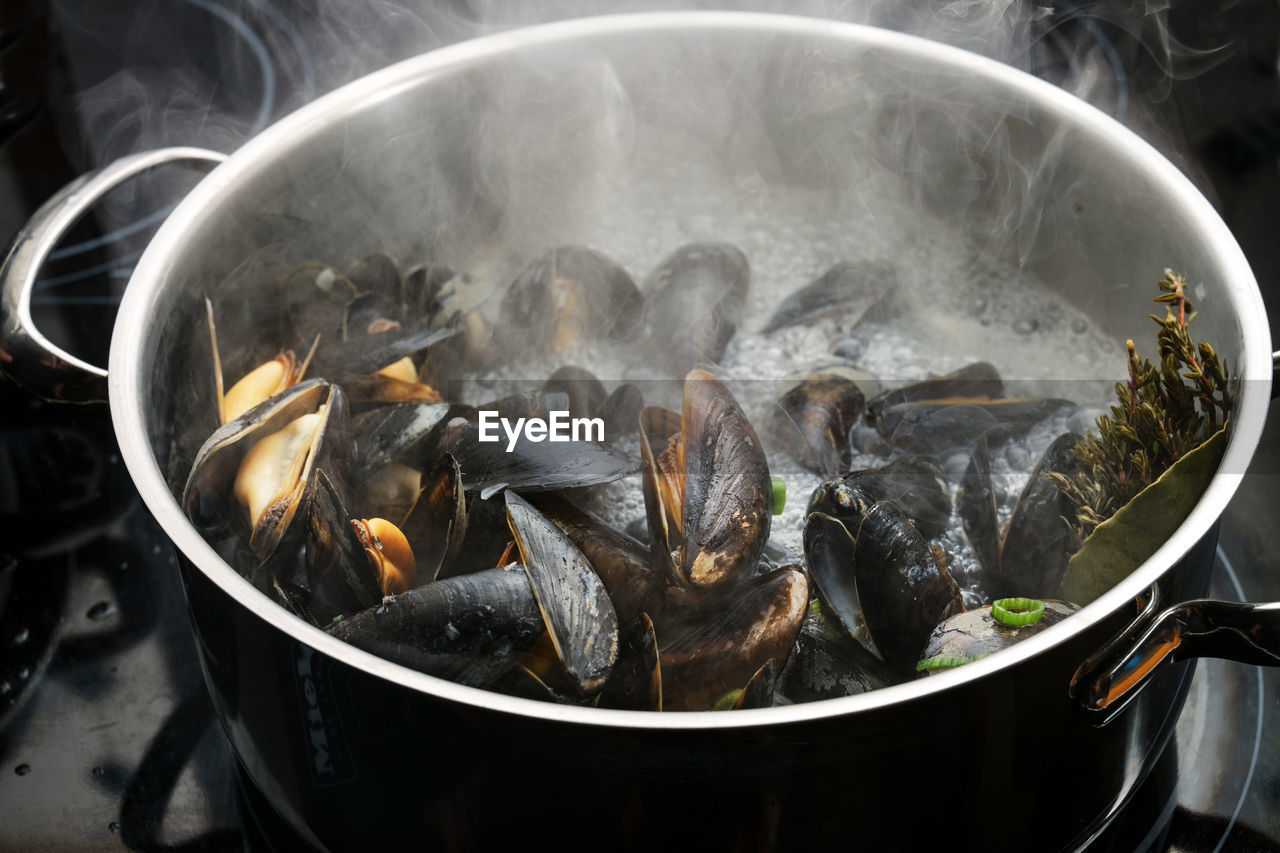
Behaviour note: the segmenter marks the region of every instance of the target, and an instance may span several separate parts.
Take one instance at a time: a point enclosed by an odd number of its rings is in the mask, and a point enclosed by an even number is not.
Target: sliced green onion
[[[1024,598],[1005,598],[993,601],[991,613],[994,619],[1004,625],[1015,627],[1030,625],[1040,621],[1044,612],[1044,603],[1039,600]]]
[[[786,486],[785,482],[781,477],[775,476],[771,476],[771,484],[772,488],[771,497],[771,509],[773,516],[781,515],[784,509],[786,500]]]
[[[983,653],[979,655],[959,657],[936,656],[919,660],[916,665],[916,671],[920,672],[930,670],[955,668],[986,657],[991,653]]]
[[[732,710],[736,702],[743,692],[742,688],[738,688],[729,691],[717,699],[712,708],[713,711],[719,711]]]

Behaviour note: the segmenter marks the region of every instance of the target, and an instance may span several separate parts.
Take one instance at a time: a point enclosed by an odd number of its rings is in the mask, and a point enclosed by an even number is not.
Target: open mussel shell
[[[288,459],[263,458],[253,465],[270,475],[254,493],[272,492],[257,517],[248,519],[251,549],[263,560],[272,552],[306,496],[311,472],[318,466],[339,470],[345,463],[326,464],[325,456],[342,448],[335,434],[342,432],[346,411],[341,389],[320,379],[302,382],[250,410],[216,430],[199,449],[182,493],[181,504],[194,525],[206,535],[214,535],[229,526],[244,527],[245,508],[234,505],[237,486],[247,456],[265,439],[279,436],[306,416],[316,416],[295,439],[281,443],[281,452],[302,464],[291,464]],[[260,450],[255,456],[267,456]]]
[[[927,539],[937,538],[945,531],[949,522],[952,506],[949,488],[941,468],[931,457],[922,455],[907,455],[884,466],[851,472],[839,479],[822,483],[812,492],[807,513],[820,512],[843,519],[850,511],[862,512],[861,503],[867,499],[871,501],[890,500],[897,504]]]
[[[360,472],[354,479],[361,479],[393,462],[420,464],[419,451],[426,443],[433,430],[442,422],[451,409],[447,403],[402,403],[378,407],[352,418],[351,433],[355,441],[352,463],[354,472]]]
[[[849,431],[863,415],[865,400],[857,384],[844,376],[821,373],[805,380],[785,393],[770,411],[769,433],[773,440],[803,467],[823,477],[833,477],[849,469],[852,456],[852,447],[849,442]]]
[[[380,604],[326,626],[327,632],[353,645],[401,665],[470,686],[483,686],[512,668],[543,630],[543,621],[525,573],[517,564],[434,582],[386,599]]]
[[[562,354],[581,341],[597,340],[602,338],[625,339],[636,329],[644,299],[630,274],[617,263],[600,253],[580,246],[565,246],[553,250],[534,261],[519,274],[507,290],[502,303],[502,321],[505,339],[518,349],[521,344]]]
[[[1002,541],[997,569],[989,584],[989,593],[996,597],[1015,596],[1045,597],[1057,595],[1070,555],[1079,545],[1074,541],[1070,522],[1074,509],[1069,499],[1046,475],[1051,472],[1072,476],[1080,464],[1073,451],[1081,436],[1067,432],[1053,441],[1041,457],[1028,479],[1015,505]]]
[[[422,477],[422,488],[400,526],[416,557],[420,581],[427,583],[438,578],[462,545],[467,530],[467,507],[460,466],[451,455],[445,454]]]
[[[374,606],[382,599],[382,591],[376,573],[370,564],[350,522],[351,517],[336,486],[324,470],[317,470],[312,498],[308,507],[306,566],[311,595],[308,605],[309,611],[317,622],[324,624],[339,616],[347,616]]]
[[[517,494],[508,490],[505,495],[508,522],[555,650],[569,678],[580,694],[587,695],[598,691],[604,684],[618,656],[618,623],[614,609],[603,584],[583,555],[560,530]]]
[[[405,357],[414,356],[455,335],[455,330],[418,326],[403,326],[387,331],[352,336],[346,340],[322,345],[314,360],[314,371],[337,383],[347,383],[367,377]]]
[[[1078,606],[1070,602],[1055,600],[1043,600],[1044,610],[1040,619],[1034,623],[1017,627],[1002,624],[992,616],[992,607],[988,605],[953,615],[944,620],[931,632],[920,658],[947,658],[959,661],[988,655],[1009,647],[1061,621],[1079,610]],[[946,669],[928,669],[923,673],[932,676]]]
[[[841,519],[822,512],[811,512],[807,515],[803,533],[805,556],[823,612],[828,615],[852,638],[864,645],[871,644],[853,570],[856,552],[855,528],[851,529]],[[871,501],[866,496],[854,491],[849,500]],[[858,514],[865,513],[870,507],[869,502]]]
[[[659,608],[674,590],[669,590],[665,573],[655,569],[648,549],[633,538],[612,528],[596,517],[574,505],[561,495],[531,495],[531,500],[540,511],[561,530],[584,555],[603,582],[622,624],[633,624],[646,609]]]
[[[762,330],[765,335],[791,325],[814,322],[824,317],[838,314],[849,327],[856,326],[866,314],[878,305],[896,284],[896,276],[891,268],[877,263],[840,261],[813,282],[788,296],[780,304]]]
[[[720,360],[740,321],[750,285],[750,265],[745,255],[731,244],[707,242],[684,245],[662,261],[646,282],[645,321],[649,339],[649,351],[664,361],[671,374],[682,377],[691,367]]]
[[[645,408],[641,417],[641,441],[644,458],[644,490],[654,558],[665,565],[679,584],[709,588],[726,582],[755,565],[768,539],[770,527],[771,483],[768,466],[759,438],[726,386],[706,371],[694,368],[685,378],[678,439],[670,432],[676,424],[673,414],[654,407]]]
[[[626,710],[663,711],[662,694],[662,680],[658,646],[654,626],[647,613],[642,612],[622,635],[618,660],[613,672],[600,695],[599,706]]]
[[[784,659],[793,645],[809,604],[810,590],[808,576],[796,566],[788,566],[746,581],[685,610],[680,623],[666,619],[660,629],[673,637],[665,640],[660,636],[664,708],[668,710],[709,710],[722,695],[742,687],[771,658]]]
[[[446,443],[439,443],[440,451],[452,454],[461,467],[467,491],[476,490],[486,499],[504,488],[527,492],[544,492],[598,485],[616,480],[634,473],[640,468],[640,461],[628,454],[595,441],[532,441],[521,439],[511,443],[501,427],[496,425],[483,435],[492,439],[483,441],[479,423],[466,420],[455,432],[451,432]]]

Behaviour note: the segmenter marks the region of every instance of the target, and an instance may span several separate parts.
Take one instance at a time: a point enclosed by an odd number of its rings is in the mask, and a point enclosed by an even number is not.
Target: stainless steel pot
[[[226,732],[249,778],[302,836],[321,849],[354,849],[384,842],[450,848],[523,840],[589,847],[673,842],[680,846],[757,847],[826,841],[877,845],[977,847],[997,835],[1027,849],[1075,848],[1097,835],[1146,773],[1171,733],[1191,670],[1179,658],[1212,653],[1271,663],[1277,611],[1200,602],[1165,608],[1206,592],[1219,516],[1238,484],[1262,430],[1273,362],[1261,298],[1242,253],[1208,203],[1168,161],[1111,119],[1047,84],[975,55],[891,32],[802,18],[691,12],[590,19],[497,35],[427,54],[356,81],[271,127],[216,168],[171,215],[137,267],[118,315],[106,384],[122,452],[140,492],[183,556],[183,577],[206,678]],[[650,168],[714,186],[695,206],[708,217],[731,217],[746,206],[806,199],[809,219],[837,231],[849,206],[875,202],[867,187],[892,186],[913,202],[908,215],[885,210],[885,229],[951,228],[1059,290],[1120,339],[1149,308],[1150,282],[1171,265],[1200,287],[1198,334],[1214,342],[1238,378],[1238,413],[1220,470],[1178,532],[1125,580],[1075,616],[1004,653],[929,679],[840,700],[729,714],[642,714],[544,704],[476,690],[407,670],[337,641],[263,598],[195,533],[172,496],[192,452],[188,426],[205,385],[200,300],[264,247],[304,261],[337,244],[352,257],[378,248],[441,254],[461,267],[497,244],[525,254],[568,241]],[[54,199],[19,238],[5,263],[4,356],[10,374],[62,397],[91,398],[99,381],[31,329],[27,307],[34,271],[62,228],[105,186],[168,155],[121,164]]]

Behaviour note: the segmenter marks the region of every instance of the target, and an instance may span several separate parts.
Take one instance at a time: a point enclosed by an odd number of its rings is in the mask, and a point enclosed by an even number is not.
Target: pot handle
[[[38,273],[47,257],[68,229],[89,209],[117,185],[146,170],[175,161],[190,160],[219,164],[228,157],[223,153],[192,147],[174,147],[133,154],[74,180],[45,202],[17,234],[0,269],[0,369],[23,388],[47,400],[78,403],[105,402],[107,398],[106,370],[66,352],[43,335],[33,324],[29,304]]]
[[[1089,721],[1098,726],[1105,725],[1122,711],[1151,680],[1152,675],[1172,663],[1199,657],[1221,658],[1255,665],[1280,666],[1280,602],[1260,604],[1198,599],[1167,607],[1152,619],[1145,613],[1080,667],[1072,681],[1070,693]]]

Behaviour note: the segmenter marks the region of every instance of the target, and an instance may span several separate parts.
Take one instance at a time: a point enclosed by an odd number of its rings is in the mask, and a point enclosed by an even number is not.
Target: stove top
[[[241,773],[212,713],[188,626],[175,555],[128,482],[104,408],[46,405],[0,378],[0,604],[0,850],[287,850],[301,847]],[[163,144],[200,144],[228,151],[274,119],[345,79],[467,33],[481,7],[463,2],[414,9],[406,1],[378,4],[399,26],[367,63],[347,60],[339,70],[317,60],[368,23],[357,8],[341,19],[342,28],[315,34],[302,25],[317,8],[310,0],[185,0],[168,3],[140,1],[106,12],[87,2],[34,3],[24,15],[0,6],[0,239],[7,240],[41,201],[77,173],[126,153]],[[1089,44],[1111,77],[1093,90],[1103,106],[1135,126],[1186,167],[1215,202],[1251,259],[1275,324],[1280,316],[1280,253],[1273,244],[1275,199],[1280,197],[1280,81],[1277,77],[1276,5],[1248,1],[1208,17],[1193,3],[1175,4],[1169,19],[1186,57],[1201,65],[1189,80],[1154,76],[1131,34],[1090,6],[1056,2],[1044,22],[1034,69],[1058,83],[1080,73],[1064,43]],[[1280,671],[1209,660],[1198,664],[1174,740],[1133,802],[1094,845],[1103,850],[1280,851]],[[42,276],[37,308],[47,329],[74,352],[103,363],[112,308],[145,242],[183,188],[168,180],[113,198],[104,213],[69,237]],[[1212,596],[1240,600],[1280,600],[1280,529],[1272,520],[1280,495],[1280,426],[1272,425],[1223,520]],[[161,123],[147,112],[162,80],[171,81],[167,104],[186,106]],[[173,39],[160,44],[135,38],[140,20],[172,29]],[[1227,42],[1234,46],[1213,56],[1200,51]],[[213,27],[226,37],[200,40]]]

